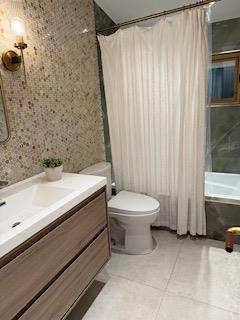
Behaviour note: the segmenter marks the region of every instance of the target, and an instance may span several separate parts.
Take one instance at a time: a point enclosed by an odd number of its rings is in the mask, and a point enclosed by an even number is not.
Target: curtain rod
[[[237,49],[233,50],[219,52],[213,52],[212,55],[220,55],[231,54],[235,54],[240,53],[240,49]]]
[[[168,10],[163,11],[158,13],[153,14],[138,18],[115,25],[116,26],[106,27],[108,28],[97,29],[96,32],[98,33],[106,31],[114,30],[114,29],[129,25],[140,22],[152,19],[163,16],[171,14],[193,8],[203,6],[208,4],[218,2],[222,0],[202,0],[204,1],[199,1],[196,3],[191,4]]]

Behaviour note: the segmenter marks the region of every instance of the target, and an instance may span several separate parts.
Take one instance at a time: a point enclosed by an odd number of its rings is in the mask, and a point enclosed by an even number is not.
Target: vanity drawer
[[[20,320],[57,320],[62,319],[69,309],[80,296],[83,291],[89,284],[109,258],[108,235],[108,231],[104,230],[100,235],[69,267],[49,288],[20,318]]]
[[[10,262],[0,269],[0,315],[1,319],[8,320],[16,318],[40,296],[62,273],[74,260],[79,254],[91,241],[97,235],[107,226],[107,213],[106,208],[105,191],[93,200],[76,212],[55,228]]]

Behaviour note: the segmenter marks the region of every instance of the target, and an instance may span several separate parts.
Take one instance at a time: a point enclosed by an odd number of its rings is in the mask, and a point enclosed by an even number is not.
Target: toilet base
[[[112,242],[111,247],[112,251],[115,253],[122,253],[132,255],[144,255],[152,253],[155,248],[154,246],[152,249],[145,250],[147,251],[135,252],[129,251],[128,248],[126,248],[120,245],[116,244],[113,244]],[[154,239],[153,240],[154,242]]]
[[[141,225],[139,228],[128,226],[125,231],[125,251],[129,254],[140,254],[138,255],[144,254],[148,254],[152,252],[153,250],[153,241],[150,226]]]
[[[152,252],[154,247],[153,242],[153,237],[152,237],[150,225],[141,224],[137,226],[135,225],[127,225],[118,221],[115,219],[110,218],[110,231],[112,242],[112,249],[116,250],[123,253],[135,255],[141,255],[148,254]]]

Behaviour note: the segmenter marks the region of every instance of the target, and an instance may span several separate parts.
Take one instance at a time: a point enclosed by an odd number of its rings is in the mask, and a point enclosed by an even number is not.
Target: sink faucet
[[[1,181],[0,179],[0,189],[2,189],[8,185],[8,181]],[[4,200],[0,199],[0,206],[7,204],[6,203]]]
[[[230,253],[233,252],[234,247],[234,243],[235,237],[236,235],[240,235],[240,227],[230,227],[225,233],[225,250]]]

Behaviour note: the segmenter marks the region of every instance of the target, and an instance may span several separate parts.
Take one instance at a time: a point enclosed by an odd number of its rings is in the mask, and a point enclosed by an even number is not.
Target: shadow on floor
[[[81,320],[84,316],[94,301],[97,297],[100,292],[103,288],[105,284],[105,283],[98,281],[95,280],[92,285],[86,292],[78,303],[68,316],[66,320]]]

